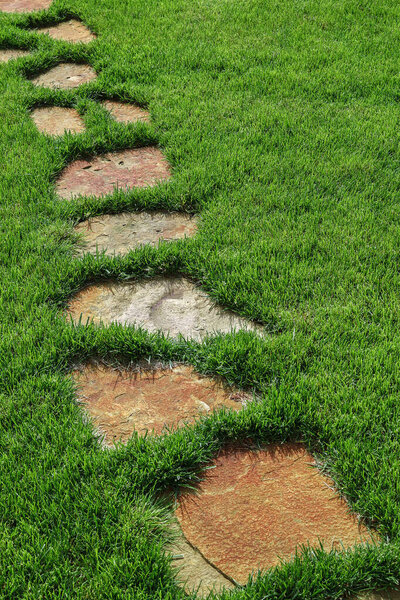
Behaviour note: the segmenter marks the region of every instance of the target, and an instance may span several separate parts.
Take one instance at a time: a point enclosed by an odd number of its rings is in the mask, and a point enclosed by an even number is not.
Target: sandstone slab
[[[170,178],[170,168],[161,151],[155,147],[144,147],[142,148],[134,149],[111,153],[95,157],[89,161],[83,160],[76,160],[64,170],[57,182],[57,192],[61,198],[70,199],[77,195],[88,195],[101,196],[112,192],[116,189],[127,189],[135,187],[143,187],[155,185]]]
[[[101,103],[110,113],[113,119],[121,123],[128,123],[141,121],[148,122],[150,121],[150,113],[146,110],[132,104],[115,101],[107,100]]]
[[[48,9],[50,7],[52,0],[0,0],[0,12],[23,13],[27,13],[42,10]]]
[[[71,20],[60,23],[54,26],[41,28],[37,30],[37,32],[49,35],[53,39],[65,41],[73,43],[88,43],[97,37],[81,22],[75,19],[71,19]]]
[[[21,57],[26,56],[30,53],[26,50],[16,49],[3,49],[1,50],[0,51],[0,63],[6,63],[11,60]]]
[[[289,560],[301,544],[319,545],[320,540],[326,550],[346,548],[371,539],[370,532],[358,523],[345,501],[333,491],[333,482],[309,466],[316,462],[300,443],[299,444],[271,445],[260,451],[239,448],[223,451],[213,464],[214,468],[206,471],[204,479],[198,489],[198,493],[181,493],[176,513],[185,538],[213,565],[228,577],[241,584],[245,584],[249,575],[254,571],[267,569],[279,563],[279,558]]]
[[[125,212],[114,215],[103,215],[91,218],[78,224],[74,230],[84,235],[84,251],[92,253],[103,250],[110,255],[126,253],[130,250],[145,244],[156,245],[160,240],[169,241],[192,236],[196,231],[196,218],[180,213],[145,212],[139,213],[129,213]]]
[[[157,277],[153,279],[139,282],[108,282],[92,285],[79,292],[70,302],[68,312],[76,323],[80,318],[84,324],[88,319],[106,324],[113,322],[143,327],[151,332],[160,331],[173,337],[181,335],[198,341],[207,334],[218,332],[228,333],[235,329],[242,329],[262,333],[262,327],[214,304],[202,290],[183,277]]]
[[[74,133],[81,133],[85,129],[83,121],[78,112],[75,109],[52,106],[54,107],[41,107],[32,111],[32,118],[40,132],[55,136],[62,135],[67,131]]]
[[[93,68],[88,65],[73,63],[62,63],[41,74],[32,79],[33,85],[47,87],[53,89],[71,89],[92,81],[97,77],[96,73]]]
[[[105,436],[106,444],[119,440],[126,442],[135,430],[141,435],[149,431],[159,434],[167,429],[194,422],[197,417],[224,407],[238,411],[251,398],[249,395],[224,385],[222,381],[197,374],[190,366],[180,365],[172,367],[149,365],[138,370],[130,369],[116,369],[103,365],[88,364],[72,373],[78,386],[80,401],[96,426]]]

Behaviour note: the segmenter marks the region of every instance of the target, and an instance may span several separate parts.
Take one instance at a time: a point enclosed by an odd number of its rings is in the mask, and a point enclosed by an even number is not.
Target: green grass
[[[256,442],[303,440],[319,457],[354,510],[383,536],[381,544],[338,554],[304,549],[294,561],[260,575],[243,588],[217,597],[239,600],[337,599],[361,590],[395,586],[400,580],[400,290],[399,113],[400,89],[400,3],[390,0],[370,2],[314,0],[55,0],[49,11],[32,15],[0,15],[0,47],[30,48],[33,54],[0,67],[0,396],[0,597],[7,599],[97,599],[178,600],[184,597],[164,550],[171,515],[158,499],[164,490],[194,483],[202,466],[227,442],[251,437]],[[256,390],[262,400],[239,413],[223,412],[163,437],[134,438],[111,453],[100,450],[89,423],[83,423],[68,370],[93,355],[114,364],[145,358],[186,361],[204,373],[223,375],[231,383]],[[209,338],[201,344],[171,340],[129,327],[73,326],[62,314],[68,298],[86,283],[103,278],[133,279],[171,272],[187,274],[220,303],[264,324],[268,335],[264,340],[247,333]],[[200,213],[200,230],[194,239],[130,252],[125,257],[75,257],[73,225],[90,214],[160,208]],[[158,143],[173,166],[173,180],[157,188],[63,202],[55,196],[54,182],[61,169],[77,156]],[[27,78],[64,60],[90,63],[100,75],[96,81],[71,92],[36,89]],[[33,105],[76,106],[87,124],[86,133],[52,139],[38,133],[28,114]],[[99,35],[89,46],[75,46],[35,34],[30,28],[78,16]],[[153,123],[124,126],[111,121],[97,100],[114,97],[139,103],[150,109]]]

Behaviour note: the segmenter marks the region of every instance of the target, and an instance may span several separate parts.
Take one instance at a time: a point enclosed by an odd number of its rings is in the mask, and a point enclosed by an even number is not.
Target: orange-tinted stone
[[[79,387],[79,399],[83,404],[99,430],[105,434],[107,443],[118,440],[126,442],[135,430],[142,435],[148,430],[160,434],[166,428],[176,427],[185,423],[192,423],[198,416],[219,409],[223,406],[238,411],[251,396],[228,387],[218,380],[196,374],[191,367],[182,365],[171,368],[163,367],[148,367],[144,370],[116,369],[102,365],[89,365],[72,373]]]
[[[14,59],[25,56],[29,54],[29,51],[25,50],[17,49],[3,49],[5,50],[0,50],[0,63],[6,63],[11,60]]]
[[[0,11],[6,12],[17,13],[31,12],[48,9],[51,4],[52,0],[0,0]]]
[[[245,584],[250,573],[259,569],[267,569],[279,563],[280,558],[290,560],[301,544],[319,545],[320,540],[326,550],[346,548],[371,539],[371,534],[349,511],[348,505],[332,489],[333,482],[309,466],[315,464],[314,459],[301,444],[269,445],[265,450],[233,449],[223,451],[213,464],[216,468],[206,471],[197,495],[190,493],[182,493],[176,513],[184,535],[191,545],[198,549],[205,558],[226,575],[241,584]]]
[[[97,77],[96,72],[88,65],[72,63],[62,63],[32,79],[32,84],[39,86],[48,87],[52,89],[71,89],[92,81]]]
[[[70,21],[63,22],[51,27],[47,27],[38,29],[37,32],[49,35],[52,39],[61,40],[73,43],[88,43],[97,37],[81,22],[72,18]]]
[[[101,103],[110,113],[113,119],[121,123],[127,123],[141,121],[150,121],[150,116],[149,112],[133,104],[118,102],[120,101],[113,101],[107,100]]]
[[[51,135],[62,135],[67,131],[74,133],[80,133],[84,131],[85,127],[82,119],[77,111],[71,108],[53,107],[41,107],[32,111],[32,118],[39,130],[44,133]]]
[[[100,196],[113,192],[116,188],[123,189],[138,187],[152,186],[160,182],[170,178],[170,168],[161,151],[155,147],[146,147],[118,152],[95,157],[89,161],[83,160],[76,160],[64,170],[57,182],[57,192],[62,198],[70,199],[77,194]]]

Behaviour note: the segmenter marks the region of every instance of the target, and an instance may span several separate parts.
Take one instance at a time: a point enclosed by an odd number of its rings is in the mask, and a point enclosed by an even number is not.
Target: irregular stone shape
[[[192,236],[196,230],[196,219],[188,215],[180,213],[166,213],[156,212],[128,213],[124,212],[116,215],[101,215],[78,224],[74,231],[84,234],[85,246],[82,251],[94,253],[105,250],[107,254],[112,255],[116,253],[125,253],[132,249],[145,244],[155,245],[161,240],[174,240]]]
[[[81,22],[72,18],[71,20],[60,23],[55,26],[42,28],[38,29],[37,32],[49,35],[52,39],[61,40],[73,43],[88,43],[97,37]]]
[[[119,370],[103,365],[89,364],[72,373],[78,385],[80,401],[98,429],[104,434],[106,443],[120,440],[126,442],[135,430],[142,435],[148,430],[160,435],[165,429],[191,423],[199,416],[224,407],[238,411],[250,399],[250,395],[228,387],[220,380],[210,378],[196,374],[190,366],[180,365],[171,368],[163,366],[149,365],[142,370],[124,369]]]
[[[44,133],[51,135],[62,135],[67,131],[74,133],[81,133],[85,129],[83,121],[77,111],[71,108],[53,107],[42,107],[35,109],[32,113],[32,118],[39,130]]]
[[[400,590],[383,590],[381,591],[373,592],[369,592],[361,595],[357,595],[357,597],[353,600],[400,600]]]
[[[53,89],[68,89],[75,88],[83,84],[93,81],[97,76],[95,71],[88,65],[72,63],[62,63],[32,79],[34,85],[46,87]]]
[[[62,198],[69,199],[78,194],[100,196],[113,192],[117,188],[128,189],[134,187],[152,186],[170,177],[170,168],[161,151],[155,147],[146,147],[107,154],[96,157],[89,161],[81,160],[74,161],[63,171],[57,183],[57,192]]]
[[[11,60],[14,59],[25,56],[29,54],[29,51],[25,50],[15,49],[3,49],[5,50],[0,50],[0,63],[6,63]]]
[[[176,513],[184,535],[191,545],[198,549],[205,558],[223,573],[240,584],[245,584],[250,573],[259,569],[266,569],[278,564],[280,558],[290,560],[301,543],[316,547],[321,541],[326,550],[346,548],[363,541],[371,540],[371,534],[366,528],[358,524],[356,518],[350,514],[348,505],[332,489],[333,482],[309,466],[315,463],[312,457],[301,444],[271,445],[261,451],[245,449],[234,449],[223,451],[213,464],[216,468],[206,471],[197,495],[192,493],[181,493]]]
[[[51,4],[52,0],[0,0],[0,12],[22,13],[27,12],[27,13],[42,10],[48,9]]]
[[[262,333],[262,327],[219,307],[212,303],[206,293],[184,277],[158,277],[150,280],[139,282],[108,282],[92,285],[79,292],[69,304],[69,312],[75,322],[82,318],[83,323],[90,320],[107,324],[114,322],[139,326],[151,332],[161,331],[174,337],[179,334],[199,341],[205,334],[211,334],[217,331],[226,333],[234,329],[243,329]]]
[[[118,122],[123,123],[127,123],[141,121],[150,121],[150,113],[147,111],[135,105],[127,103],[123,103],[118,101],[113,101],[107,100],[101,103],[110,113],[113,118]]]

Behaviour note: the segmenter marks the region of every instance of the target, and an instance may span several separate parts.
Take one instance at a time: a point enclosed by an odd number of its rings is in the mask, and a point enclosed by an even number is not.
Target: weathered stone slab
[[[204,335],[216,332],[229,332],[233,329],[242,329],[261,333],[264,328],[214,304],[206,294],[186,278],[178,277],[157,277],[153,279],[139,282],[108,282],[92,285],[79,292],[70,302],[68,311],[74,321],[79,321],[81,315],[83,324],[90,319],[97,323],[102,322],[106,324],[114,322],[139,326],[151,332],[161,331],[174,337],[179,334],[199,341]]]
[[[214,379],[197,374],[190,366],[180,365],[170,368],[165,366],[149,365],[138,370],[130,369],[116,369],[103,365],[88,364],[72,373],[79,389],[79,400],[101,433],[105,434],[105,441],[109,444],[119,440],[126,442],[135,430],[142,435],[149,431],[159,434],[170,428],[193,422],[198,417],[223,407],[238,411],[246,402],[251,400],[251,396],[228,387],[219,379]]]
[[[121,123],[128,123],[140,121],[150,121],[150,114],[148,111],[141,108],[133,104],[125,103],[117,101],[106,100],[101,103],[110,113],[113,119]]]
[[[400,590],[383,590],[381,591],[371,592],[359,595],[354,598],[354,600],[400,600]]]
[[[140,213],[129,213],[125,212],[114,215],[103,215],[91,218],[78,224],[74,230],[84,235],[84,246],[81,253],[86,252],[94,253],[105,250],[110,255],[126,253],[130,250],[145,244],[155,245],[161,240],[168,241],[192,236],[196,231],[196,219],[190,215],[179,213],[144,212]]]
[[[27,13],[42,10],[48,9],[50,7],[52,0],[0,0],[0,12],[23,13]]]
[[[4,49],[0,50],[0,63],[6,63],[9,61],[20,57],[27,56],[30,52],[26,50],[16,49]]]
[[[264,570],[278,564],[280,558],[290,560],[300,544],[319,545],[320,540],[326,550],[346,548],[371,539],[370,533],[349,511],[348,505],[332,490],[333,482],[309,466],[316,462],[301,444],[269,445],[265,450],[234,449],[223,451],[213,464],[216,468],[207,471],[196,495],[192,493],[182,493],[176,512],[182,530],[189,543],[220,571],[240,584],[245,584],[250,573],[259,569]]]
[[[84,123],[78,112],[74,109],[68,108],[56,107],[44,107],[38,108],[32,111],[32,118],[39,130],[44,133],[51,135],[62,135],[67,131],[74,133],[79,133],[83,132],[85,128]]]
[[[57,183],[57,193],[63,198],[70,199],[76,195],[89,195],[100,196],[113,192],[116,188],[123,189],[151,186],[170,178],[170,168],[161,151],[155,147],[146,147],[107,154],[95,157],[89,161],[83,160],[78,160],[69,165],[62,173]]]
[[[88,65],[72,63],[62,63],[45,72],[32,79],[34,85],[46,87],[53,89],[71,89],[92,81],[97,77],[96,73],[93,68]]]
[[[88,43],[97,37],[81,22],[72,18],[71,20],[60,23],[54,26],[41,28],[37,30],[37,32],[49,35],[52,39],[61,40],[73,43]]]

